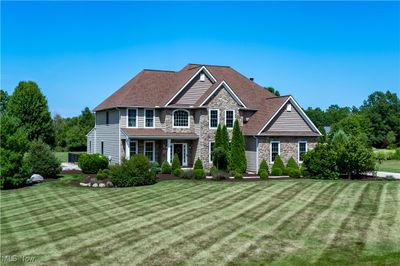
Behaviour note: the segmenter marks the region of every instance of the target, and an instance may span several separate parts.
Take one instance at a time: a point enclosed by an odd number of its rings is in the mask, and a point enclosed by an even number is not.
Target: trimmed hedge
[[[177,154],[175,154],[173,158],[172,164],[171,168],[173,173],[176,171],[174,170],[181,169],[181,163]]]
[[[173,175],[177,177],[182,177],[184,172],[182,169],[178,168],[178,169],[173,170]]]
[[[171,174],[172,171],[171,166],[168,162],[167,160],[164,160],[161,166],[161,173],[164,174]]]
[[[283,162],[280,156],[278,155],[277,155],[274,160],[273,167],[272,165],[271,175],[274,176],[279,176],[285,173],[285,167]],[[280,171],[277,170],[279,169]]]
[[[258,175],[260,175],[261,171],[265,171],[268,175],[269,171],[268,163],[263,159],[260,164],[259,168]]]
[[[206,176],[205,171],[202,169],[196,169],[193,171],[193,175],[194,179],[204,179]]]
[[[97,174],[99,170],[105,169],[108,168],[109,162],[106,156],[97,153],[95,154],[81,154],[79,157],[78,164],[84,174]]]
[[[203,166],[202,162],[199,158],[195,161],[194,170],[203,169],[204,169]]]
[[[274,176],[281,176],[283,173],[282,169],[280,168],[272,168],[271,175]]]
[[[259,171],[260,180],[261,179],[263,179],[264,180],[268,178],[268,172],[265,170],[263,169]]]

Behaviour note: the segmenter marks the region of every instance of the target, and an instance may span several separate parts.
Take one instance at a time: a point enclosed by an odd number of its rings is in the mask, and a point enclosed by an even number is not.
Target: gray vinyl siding
[[[104,146],[104,155],[111,158],[111,164],[119,163],[119,150],[120,140],[119,117],[119,110],[109,110],[109,125],[106,124],[106,111],[96,112],[96,148],[95,153],[101,153],[101,143],[103,140]]]
[[[124,109],[120,109],[120,122],[121,128],[125,128],[127,125],[127,110],[125,107]]]
[[[200,74],[198,74],[187,87],[181,94],[176,102],[178,104],[192,104],[196,103],[199,98],[205,93],[207,89],[211,87],[212,83],[210,79],[205,74],[205,81],[200,81]]]
[[[312,130],[294,107],[292,104],[292,109],[291,111],[287,111],[285,106],[282,111],[278,114],[277,118],[275,118],[273,122],[272,120],[271,126],[266,130],[271,131],[312,131]]]
[[[90,153],[94,153],[95,139],[95,128],[93,128],[87,135],[87,153],[92,154]]]
[[[247,172],[257,172],[257,155],[256,140],[252,137],[246,137],[245,139],[246,151],[245,151],[247,162]]]

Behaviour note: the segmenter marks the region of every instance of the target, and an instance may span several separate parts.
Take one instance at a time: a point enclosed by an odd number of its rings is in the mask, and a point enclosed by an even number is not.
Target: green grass
[[[377,166],[377,171],[382,171],[391,172],[400,173],[400,160],[383,160],[381,164],[378,163]]]
[[[37,264],[48,265],[62,264],[79,265],[97,264],[140,265],[259,265],[263,264],[288,265],[397,265],[400,260],[400,181],[333,181],[299,180],[247,182],[222,182],[181,180],[164,181],[152,186],[128,188],[102,189],[79,188],[68,185],[68,181],[76,177],[68,176],[59,181],[55,181],[16,190],[1,192],[1,255],[30,256],[34,256]]]
[[[54,154],[56,157],[57,158],[62,162],[68,162],[68,152],[54,152]]]

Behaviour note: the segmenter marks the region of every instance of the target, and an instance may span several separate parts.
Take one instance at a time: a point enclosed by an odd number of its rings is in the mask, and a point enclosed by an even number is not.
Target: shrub
[[[300,178],[301,176],[301,171],[299,169],[291,168],[287,168],[289,169],[288,172],[289,176],[293,178]]]
[[[187,170],[183,170],[182,169],[181,174],[180,176],[185,179],[192,179],[194,176],[194,170],[189,169]]]
[[[158,162],[152,162],[151,164],[152,168],[152,172],[153,170],[156,174],[161,172],[161,170],[160,166]]]
[[[220,147],[216,147],[213,152],[212,154],[213,156],[213,164],[220,170],[226,170],[228,165],[227,154],[227,153],[224,148]]]
[[[119,187],[139,186],[146,185],[150,185],[156,183],[156,176],[151,164],[148,160],[144,155],[133,156],[130,160],[124,160],[121,165],[115,165],[110,167],[111,180],[113,184]]]
[[[224,180],[229,179],[230,175],[231,177],[230,173],[227,172],[222,170],[218,170],[218,171],[215,178],[217,180]]]
[[[193,173],[193,177],[196,179],[204,179],[206,177],[204,169],[195,169]]]
[[[289,157],[291,158],[289,159],[286,167],[289,168],[293,169],[297,169],[298,171],[299,167],[298,164],[296,162],[293,157]]]
[[[176,169],[181,169],[181,163],[177,154],[175,154],[173,158],[172,164],[171,168],[173,173]]]
[[[161,166],[161,173],[164,174],[171,174],[172,170],[170,165],[167,160],[164,160]]]
[[[259,173],[260,179],[263,179],[264,180],[268,178],[268,172],[264,169],[260,170]]]
[[[302,177],[309,176],[307,172],[307,169],[303,164],[300,168],[300,172]]]
[[[393,159],[396,160],[400,160],[400,148],[397,148],[393,156]]]
[[[260,172],[263,171],[267,172],[267,176],[268,176],[269,170],[268,163],[264,160],[262,160],[259,167],[258,175],[260,175]]]
[[[96,176],[97,179],[100,180],[104,180],[111,177],[111,173],[109,169],[102,169],[104,170],[99,170]]]
[[[60,162],[55,156],[48,145],[41,141],[33,141],[30,146],[30,148],[25,158],[26,162],[30,169],[30,174],[39,174],[45,178],[54,177],[58,175],[61,171]]]
[[[196,170],[203,169],[203,165],[201,160],[199,158],[195,161],[194,170]]]
[[[338,171],[337,160],[337,155],[332,145],[324,143],[325,144],[319,144],[312,150],[306,153],[303,158],[303,166],[307,169],[304,173],[306,177],[321,179],[337,179],[339,175]]]
[[[284,173],[285,169],[284,163],[283,162],[279,155],[277,155],[274,160],[274,162],[271,170],[271,174],[271,175],[275,175],[276,174],[272,174],[274,172],[274,168],[275,169],[280,169],[281,170],[279,175],[282,175]],[[277,173],[277,171],[275,170],[275,173]]]
[[[235,172],[234,178],[237,180],[242,180],[243,178],[243,174],[239,172]]]
[[[274,176],[281,176],[283,173],[281,168],[272,168],[271,175]]]
[[[182,177],[183,175],[183,170],[179,168],[174,170],[173,171],[173,175],[177,177]]]
[[[214,178],[216,178],[218,174],[218,169],[214,166],[212,166],[210,170],[210,175]]]
[[[78,164],[80,168],[81,168],[83,173],[90,174],[96,174],[100,170],[108,168],[109,161],[108,160],[106,156],[99,154],[81,154],[79,157]]]
[[[386,154],[383,152],[376,152],[374,155],[375,159],[380,163],[382,163],[382,161],[387,159]]]

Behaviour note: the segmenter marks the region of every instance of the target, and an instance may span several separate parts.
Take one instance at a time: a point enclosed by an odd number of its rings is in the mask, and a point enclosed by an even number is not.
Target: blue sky
[[[400,93],[400,2],[394,2],[219,2],[7,2],[1,1],[1,88],[11,93],[20,80],[32,80],[37,82],[48,99],[51,112],[67,116],[77,115],[86,106],[93,108],[144,68],[178,70],[190,63],[230,65],[261,85],[274,87],[284,94],[292,94],[303,107],[327,107],[331,104],[358,106],[374,90],[389,90]]]

